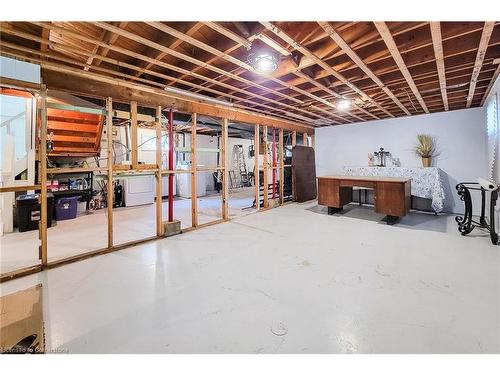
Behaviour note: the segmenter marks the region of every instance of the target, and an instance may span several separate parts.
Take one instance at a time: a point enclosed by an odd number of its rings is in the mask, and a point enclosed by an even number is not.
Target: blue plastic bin
[[[76,218],[77,212],[77,202],[79,198],[77,195],[73,197],[64,197],[58,198],[56,203],[55,210],[56,220],[65,220],[72,219]]]

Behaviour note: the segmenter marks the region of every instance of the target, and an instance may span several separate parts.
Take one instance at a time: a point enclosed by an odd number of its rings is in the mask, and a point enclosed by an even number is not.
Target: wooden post
[[[296,144],[296,131],[293,131],[292,134],[292,160],[293,158],[293,148]],[[292,183],[292,197],[296,196],[295,195],[295,191],[293,181]],[[292,172],[292,182],[293,180],[293,167],[290,167]]]
[[[263,166],[263,205],[264,209],[269,207],[268,196],[268,149],[267,145],[268,137],[268,128],[266,124],[264,127],[263,125],[263,143],[264,147]]]
[[[197,154],[196,156],[197,148],[197,112],[192,114],[191,139],[191,192],[192,214],[192,226],[197,228],[198,224],[197,201],[197,173],[196,169],[197,163]]]
[[[271,164],[272,168],[272,200],[276,199],[276,187],[277,173],[276,169],[277,165],[277,157],[276,136],[276,130],[274,127],[272,130],[272,160]]]
[[[107,205],[108,227],[108,248],[113,248],[113,157],[112,146],[113,148],[112,139],[112,118],[113,114],[112,105],[112,100],[109,96],[106,101],[106,108],[107,112],[106,119],[107,147],[107,171],[108,175],[107,184]],[[135,132],[135,137],[137,137],[137,132]],[[134,131],[133,136],[134,138]]]
[[[313,133],[311,136],[311,147],[315,148],[315,136]]]
[[[156,121],[155,125],[156,133],[156,162],[157,166],[156,179],[156,230],[157,236],[163,235],[162,214],[162,148],[161,150],[162,140],[161,119],[162,111],[161,106],[157,106],[156,111]]]
[[[307,133],[303,133],[303,144],[304,146],[308,146],[308,137]]]
[[[130,104],[131,127],[131,145],[132,169],[136,170],[138,166],[138,134],[137,111],[137,102],[133,100]]]
[[[254,128],[254,173],[255,195],[255,206],[256,210],[260,210],[260,172],[259,161],[260,137],[260,133],[259,125],[255,123]]]
[[[227,118],[224,118],[222,124],[222,133],[221,152],[222,164],[221,162],[222,172],[222,219],[227,221],[229,217],[228,212],[228,177],[227,158],[228,136],[228,122]]]
[[[280,157],[279,164],[280,171],[279,184],[279,194],[280,204],[284,204],[284,132],[282,128],[279,131],[279,153]]]
[[[173,118],[173,110],[171,109],[169,110],[168,125],[168,144],[169,148],[168,157],[168,167],[169,171],[168,178],[168,221],[171,222],[173,221],[173,192],[174,176],[172,172],[174,169],[174,141]]]
[[[48,240],[47,235],[47,213],[48,209],[47,204],[47,101],[47,91],[45,85],[41,85],[40,108],[41,123],[40,136],[40,189],[41,191],[39,201],[40,199],[40,219],[39,223],[40,239],[41,242],[40,247],[39,257],[41,260],[41,265],[42,269],[47,266],[48,262],[47,243]]]

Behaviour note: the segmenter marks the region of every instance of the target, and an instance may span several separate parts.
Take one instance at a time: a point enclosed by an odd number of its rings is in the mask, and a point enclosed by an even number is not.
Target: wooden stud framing
[[[307,133],[303,133],[303,142],[302,142],[304,146],[308,146],[308,140]]]
[[[435,55],[440,87],[441,94],[445,111],[448,111],[449,109],[446,80],[444,58],[442,40],[441,27],[440,22],[430,22],[430,26],[433,45]]]
[[[168,175],[168,222],[172,222],[174,219],[174,210],[173,195],[174,175],[172,171],[174,170],[174,153],[175,133],[173,121],[174,118],[172,109],[170,109],[168,113],[168,169],[170,172]]]
[[[191,194],[192,216],[192,227],[198,227],[198,222],[197,199],[197,172],[196,168],[197,164],[197,113],[192,113],[191,139]]]
[[[496,22],[485,22],[484,25],[483,30],[480,41],[472,74],[469,87],[469,91],[467,97],[466,109],[471,106],[474,95],[478,77],[481,70],[488,45],[495,23]]]
[[[106,101],[106,108],[107,112],[106,119],[107,147],[107,202],[108,244],[108,248],[113,248],[113,157],[112,146],[113,148],[112,139],[112,119],[113,113],[112,104],[112,100],[109,96]]]
[[[280,156],[279,165],[280,176],[279,179],[279,194],[280,204],[284,204],[284,133],[283,129],[279,129],[279,158]]]
[[[259,157],[260,149],[260,130],[259,125],[255,124],[254,127],[254,171],[255,193],[255,206],[256,210],[260,210],[260,168],[259,164],[260,156]]]
[[[132,168],[137,170],[138,166],[138,132],[137,109],[137,102],[133,100],[130,104],[130,113],[131,119],[130,123],[131,135],[131,150]]]
[[[297,133],[298,132],[294,131],[292,133],[292,148],[296,145],[296,141],[297,137],[296,138]]]
[[[222,220],[229,220],[228,208],[228,204],[229,194],[228,190],[229,186],[227,159],[228,137],[228,121],[225,117],[222,122],[222,132],[221,153],[221,157],[222,161],[221,165],[222,169]]]
[[[157,236],[163,236],[162,213],[162,147],[161,149],[162,141],[162,128],[161,121],[162,111],[161,106],[156,106],[156,119],[155,123],[156,137],[156,159],[157,171],[155,172],[156,178],[156,232]]]
[[[263,161],[263,208],[269,208],[268,193],[268,169],[269,165],[268,154],[268,129],[267,125],[262,127],[263,136],[262,141],[262,145],[264,146]]]
[[[380,34],[383,40],[387,46],[389,51],[400,70],[409,85],[411,90],[417,99],[420,105],[426,113],[430,113],[414,81],[402,57],[396,44],[390,31],[385,22],[374,22],[375,26]]]
[[[40,135],[40,153],[39,157],[40,163],[40,214],[39,228],[41,245],[40,243],[40,256],[42,269],[46,267],[48,263],[47,242],[48,244],[47,231],[47,213],[48,209],[47,202],[47,143],[47,90],[44,84],[42,85],[40,95],[40,117],[41,122]]]

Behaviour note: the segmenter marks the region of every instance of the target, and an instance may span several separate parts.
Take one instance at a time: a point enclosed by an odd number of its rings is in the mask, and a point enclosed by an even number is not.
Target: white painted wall
[[[3,56],[0,56],[0,76],[3,77],[14,79],[22,81],[35,83],[40,84],[40,65],[35,64],[26,62]]]
[[[457,196],[455,187],[458,182],[469,181],[475,182],[478,177],[487,177],[486,136],[484,129],[484,108],[479,108],[469,109],[399,118],[335,126],[316,129],[315,133],[316,141],[316,163],[318,176],[340,173],[343,166],[367,166],[367,154],[383,147],[395,157],[400,159],[402,166],[421,166],[421,160],[413,154],[412,149],[416,142],[416,135],[422,133],[429,134],[436,137],[441,154],[434,160],[433,165],[439,167],[444,172],[445,180],[445,212],[463,212],[463,204]]]

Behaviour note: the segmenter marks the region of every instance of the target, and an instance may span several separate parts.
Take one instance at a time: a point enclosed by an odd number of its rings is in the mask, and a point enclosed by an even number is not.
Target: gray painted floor
[[[500,353],[500,248],[492,245],[483,233],[464,238],[457,232],[453,217],[412,213],[395,226],[385,225],[371,209],[349,206],[345,214],[329,216],[315,203],[295,204],[239,218],[229,222],[72,264],[1,284],[2,295],[39,283],[44,286],[44,310],[48,348],[75,353]]]

